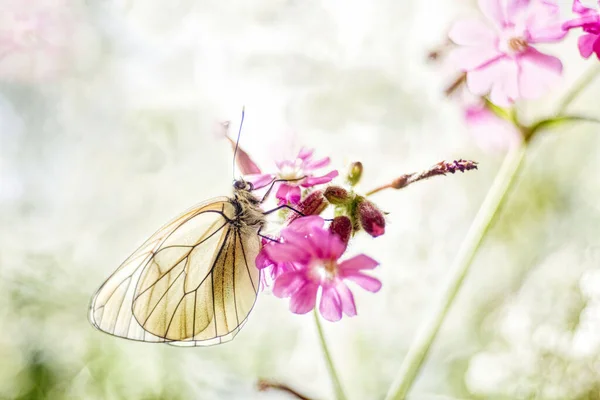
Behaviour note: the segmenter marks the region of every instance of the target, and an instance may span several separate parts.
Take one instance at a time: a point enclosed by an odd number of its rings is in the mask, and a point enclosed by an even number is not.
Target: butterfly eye
[[[233,185],[236,190],[242,190],[246,188],[246,182],[245,182],[241,180],[238,180],[234,182],[234,185]]]
[[[253,183],[249,182],[247,182],[247,190],[252,191],[254,190],[254,186]]]

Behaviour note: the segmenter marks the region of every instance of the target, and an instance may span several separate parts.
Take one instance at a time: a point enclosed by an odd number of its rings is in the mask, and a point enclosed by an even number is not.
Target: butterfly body
[[[241,188],[237,188],[238,182],[243,182],[238,180],[234,186],[234,196],[231,200],[237,211],[237,221],[242,229],[248,229],[257,231],[265,225],[266,221],[264,212],[260,207],[260,200],[251,192],[252,186]]]
[[[251,185],[243,181],[235,181],[233,198],[222,197],[203,202],[183,213],[157,231],[112,274],[94,296],[90,308],[90,320],[95,327],[109,334],[133,340],[191,346],[218,344],[232,339],[243,326],[256,300],[260,278],[255,259],[260,249],[259,230],[265,225],[265,215],[260,206],[260,202],[253,194]]]

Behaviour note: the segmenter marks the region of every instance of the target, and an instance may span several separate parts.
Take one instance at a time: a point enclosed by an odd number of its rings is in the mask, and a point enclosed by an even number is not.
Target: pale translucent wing
[[[216,237],[220,237],[220,232],[228,232],[229,222],[235,213],[233,207],[228,198],[220,197],[202,203],[188,210],[161,228],[141,246],[111,275],[94,296],[90,308],[90,320],[98,329],[114,335],[130,339],[154,342],[166,342],[165,338],[152,334],[144,329],[136,320],[133,315],[133,306],[136,290],[141,279],[145,277],[148,286],[148,275],[147,268],[162,248],[167,250],[160,255],[159,259],[170,257],[177,251],[177,245],[188,246],[198,243],[208,237],[212,240]],[[202,269],[194,269],[190,275],[192,284],[202,273]],[[175,278],[172,271],[165,276],[169,279]],[[182,266],[174,265],[173,270],[180,271]]]
[[[170,331],[167,337],[170,344],[180,346],[204,346],[222,343],[233,339],[246,322],[248,316],[254,305],[258,292],[260,276],[255,264],[255,259],[260,249],[260,241],[256,233],[231,226],[223,245],[215,259],[214,267],[211,274],[202,284],[195,293],[186,295],[193,299],[195,318],[192,324],[194,335],[181,335],[179,339],[172,336]],[[193,300],[187,300],[189,305]],[[204,315],[209,316],[214,315],[213,319]]]

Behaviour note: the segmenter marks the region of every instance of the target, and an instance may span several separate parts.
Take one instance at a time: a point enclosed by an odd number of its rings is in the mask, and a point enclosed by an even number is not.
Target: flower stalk
[[[404,359],[399,372],[386,395],[386,400],[397,399],[405,399],[411,388],[448,313],[463,283],[478,250],[509,192],[522,166],[528,145],[533,137],[540,129],[527,133],[527,129],[521,125],[513,113],[512,123],[520,129],[525,140],[517,147],[511,150],[505,158],[501,168],[496,177],[463,242],[449,274],[449,278],[433,309],[423,324],[408,352]],[[587,86],[590,82],[600,74],[600,67],[595,65],[579,79],[559,104],[556,113],[555,119],[560,119],[567,108]]]
[[[347,398],[345,394],[340,380],[328,347],[321,324],[319,316],[316,307],[314,313],[315,324],[317,328],[320,343],[323,354],[330,377],[332,383],[334,388],[335,396],[337,400],[346,400]]]
[[[511,186],[521,167],[525,154],[526,147],[523,145],[508,153],[479,211],[476,216],[462,245],[449,274],[449,278],[439,298],[435,303],[434,308],[427,318],[406,356],[401,366],[400,370],[387,395],[385,400],[398,399],[405,399],[428,354],[430,348],[468,272],[475,254],[489,229]]]
[[[383,190],[388,189],[402,189],[413,183],[436,176],[444,176],[448,173],[453,174],[458,171],[463,172],[477,169],[478,162],[460,159],[450,162],[443,161],[436,164],[430,168],[422,172],[405,174],[395,179],[389,183],[378,187],[366,193],[366,196],[370,196]]]
[[[589,86],[592,81],[597,78],[600,72],[600,65],[595,64],[585,72],[576,82],[560,103],[557,109],[556,114],[560,115],[564,112],[584,89]]]

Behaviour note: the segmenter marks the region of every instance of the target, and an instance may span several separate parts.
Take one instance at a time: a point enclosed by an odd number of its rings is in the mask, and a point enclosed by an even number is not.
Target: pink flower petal
[[[241,171],[242,175],[251,174],[260,174],[261,172],[260,168],[257,165],[250,157],[249,154],[244,151],[238,147],[236,158],[236,162]]]
[[[493,62],[502,56],[501,52],[497,50],[495,46],[479,46],[477,47],[460,47],[453,50],[449,55],[449,62],[457,68],[465,71],[469,71]]]
[[[538,98],[544,94],[559,81],[562,73],[562,63],[558,58],[541,53],[530,47],[518,58],[519,67],[519,84],[520,94],[523,98],[530,99]]]
[[[587,59],[594,53],[594,48],[595,44],[600,40],[600,36],[593,34],[584,34],[583,36],[579,37],[578,42],[578,46],[581,56]]]
[[[505,24],[505,16],[499,0],[478,0],[479,7],[486,18],[492,22],[498,27],[503,27]]]
[[[251,158],[248,153],[238,146],[236,156],[236,163],[241,171],[242,175],[255,174],[261,174],[261,170]],[[223,133],[222,134],[230,143],[232,149],[236,149],[236,141],[229,137],[227,133],[228,132],[229,122],[221,124]]]
[[[328,230],[320,228],[313,228],[310,235],[306,238],[310,243],[310,245],[306,247],[312,249],[315,257],[321,260],[337,260],[343,253],[346,247],[338,236]]]
[[[297,262],[301,263],[305,262],[310,259],[311,255],[307,250],[299,246],[286,243],[272,243],[274,244],[265,248],[268,257],[272,260],[276,262]]]
[[[339,256],[340,249],[339,244],[341,240],[328,230],[316,228],[317,229],[312,229],[311,234],[308,239],[310,240],[313,246],[316,251],[317,257],[323,260],[336,260]]]
[[[279,205],[288,204],[299,204],[301,197],[301,192],[300,188],[296,186],[292,186],[285,183],[280,185],[280,186],[276,194],[276,198],[279,199]]]
[[[538,28],[530,31],[530,37],[529,42],[534,44],[537,43],[551,43],[556,42],[564,38],[567,34],[567,33],[560,24],[554,24],[554,25]]]
[[[479,0],[479,6],[483,14],[500,29],[517,25],[521,22],[527,9],[533,1],[530,0]]]
[[[507,57],[503,57],[490,64],[467,73],[467,85],[472,93],[479,95],[484,95],[489,91],[490,99],[493,103],[503,107],[509,106],[519,97],[518,76],[518,68],[515,61]]]
[[[590,8],[583,5],[580,0],[574,0],[573,2],[572,11],[579,14],[585,14],[589,12],[594,10]]]
[[[281,274],[276,280],[273,289],[273,294],[278,297],[282,298],[291,296],[295,293],[300,289],[305,286],[309,283],[301,271],[292,271]]]
[[[304,165],[304,170],[306,171],[310,171],[316,169],[322,168],[330,164],[330,160],[329,156],[319,160],[313,161],[307,161]]]
[[[493,68],[493,66],[498,62],[494,62],[483,67],[470,71],[467,75],[467,86],[469,90],[474,94],[480,96],[486,95],[491,90],[494,80],[498,78],[497,74]]]
[[[371,292],[376,292],[380,290],[382,285],[380,281],[375,278],[359,272],[353,272],[352,274],[344,276],[344,280],[345,279],[352,281],[360,286],[364,289]]]
[[[364,270],[369,270],[373,269],[379,265],[379,262],[364,254],[360,254],[344,261],[339,264],[338,268],[341,276],[346,276],[346,274],[351,274],[357,271]]]
[[[264,187],[271,183],[275,176],[272,174],[259,174],[257,175],[246,175],[244,178],[246,181],[252,183],[255,189],[259,189]]]
[[[593,26],[599,23],[600,19],[600,15],[596,14],[588,14],[581,17],[570,20],[564,23],[561,27],[565,30],[568,30],[578,28],[585,28],[587,24]]]
[[[309,234],[313,228],[322,228],[325,222],[323,218],[316,216],[307,216],[295,219],[285,230],[290,230],[301,233]]]
[[[596,42],[594,44],[594,52],[599,60],[600,58],[600,40],[596,40]]]
[[[305,147],[301,148],[298,154],[297,158],[304,160],[308,159],[308,158],[312,157],[313,153],[314,153],[314,149],[304,148]]]
[[[342,307],[340,297],[335,288],[333,287],[324,287],[322,291],[320,305],[319,309],[322,316],[327,320],[332,322],[339,321],[342,317]]]
[[[357,315],[356,307],[353,295],[349,288],[348,288],[344,282],[340,281],[336,284],[336,289],[340,298],[342,310],[348,317],[352,317]]]
[[[471,105],[465,111],[465,121],[470,132],[480,146],[484,149],[492,151],[503,150],[514,147],[521,142],[521,134],[512,124],[496,115],[483,105]]]
[[[263,269],[268,267],[274,264],[274,262],[269,258],[266,250],[265,247],[270,245],[267,245],[261,249],[257,256],[255,260],[256,267],[259,269]]]
[[[307,283],[298,290],[291,296],[290,305],[290,309],[293,313],[300,314],[304,314],[314,309],[316,302],[316,298],[319,285],[312,283]]]
[[[290,262],[284,262],[282,263],[278,263],[273,265],[270,271],[272,279],[276,279],[283,274],[288,272],[295,271],[296,271],[295,266],[295,264]],[[302,269],[297,269],[300,270]]]
[[[339,236],[327,230],[329,236],[329,240],[328,244],[329,248],[329,255],[331,259],[338,260],[345,251],[347,246],[343,242]]]
[[[281,160],[279,161],[275,161],[275,163],[278,169],[280,170],[287,167],[289,168],[293,168],[295,166],[295,162],[290,160]]]
[[[301,184],[302,187],[310,187],[321,184],[327,183],[334,179],[339,174],[337,170],[335,170],[330,172],[326,175],[319,177],[309,177],[304,180]]]
[[[449,38],[455,43],[459,45],[478,47],[476,46],[487,45],[493,47],[497,38],[496,33],[480,20],[476,19],[463,19],[455,22],[448,33]]]
[[[298,232],[288,229],[284,229],[281,233],[282,238],[284,239],[284,243],[288,246],[297,248],[296,252],[296,259],[289,261],[296,262],[308,263],[311,258],[317,257],[318,246],[314,244],[311,240],[310,236],[307,236],[307,232]],[[306,256],[302,257],[297,255],[301,251]]]
[[[329,254],[330,251],[329,246],[330,233],[326,230],[316,228],[318,229],[311,229],[311,234],[306,238],[309,243],[308,247],[314,253],[315,257],[321,260],[326,260],[330,259]]]
[[[560,9],[557,4],[552,1],[535,1],[530,4],[527,11],[526,30],[529,43],[551,43],[559,41],[565,37],[567,33],[562,27],[562,21],[560,15]]]

